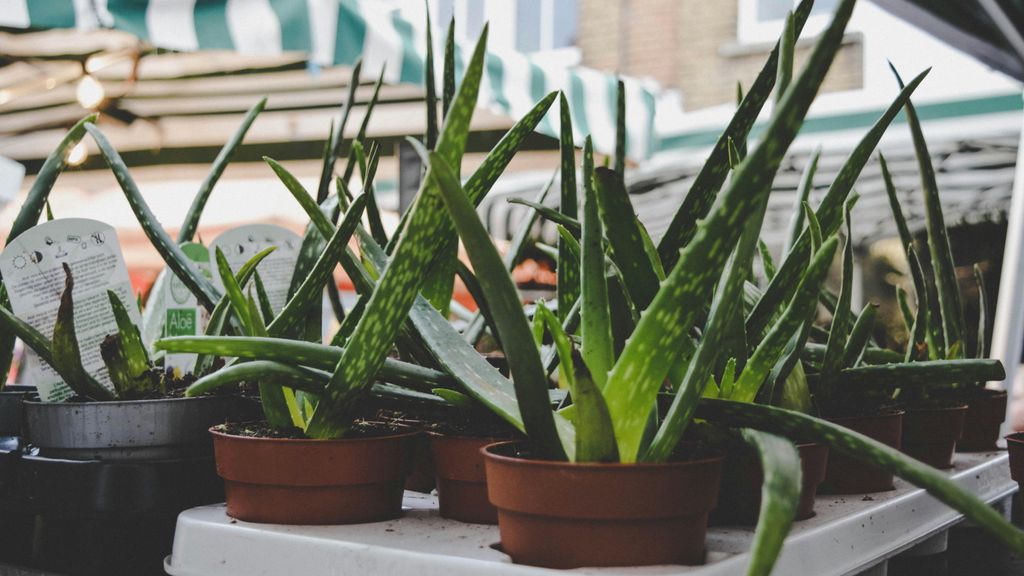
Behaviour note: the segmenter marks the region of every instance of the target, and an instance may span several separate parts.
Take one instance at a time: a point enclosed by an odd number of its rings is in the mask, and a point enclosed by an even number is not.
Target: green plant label
[[[208,315],[185,284],[166,267],[160,274],[155,282],[143,313],[143,339],[149,349],[156,338],[163,336],[190,336],[199,335],[204,332]],[[208,277],[211,277],[209,254],[208,248],[196,242],[186,242],[181,245],[183,253],[196,264],[197,268]],[[196,354],[167,354],[164,359],[164,368],[174,370],[175,376],[180,377],[192,371],[197,358]]]
[[[117,333],[117,326],[106,291],[111,290],[125,303],[135,302],[133,291],[115,229],[101,222],[85,219],[71,218],[55,220],[36,226],[12,240],[0,255],[0,270],[10,298],[12,312],[48,338],[52,337],[57,312],[65,283],[63,264],[68,264],[74,278],[75,327],[84,369],[100,383],[114,390],[100,353],[100,344],[106,335]],[[28,375],[26,382],[37,387],[41,399],[45,401],[62,401],[74,394],[51,367],[29,352],[27,365]],[[127,309],[132,321],[137,325],[140,321],[138,307],[128,305]]]
[[[209,248],[209,261],[215,261],[215,251],[219,248],[224,254],[232,270],[236,272],[250,259],[259,252],[269,247],[275,247],[274,251],[261,261],[256,270],[264,286],[272,310],[276,313],[280,311],[286,303],[292,276],[298,257],[302,241],[301,237],[288,229],[275,225],[255,224],[238,227],[224,232],[213,241]],[[216,286],[223,291],[224,287],[218,275],[214,275],[213,280]],[[254,299],[257,295],[253,282],[242,288],[247,293],[252,288]]]

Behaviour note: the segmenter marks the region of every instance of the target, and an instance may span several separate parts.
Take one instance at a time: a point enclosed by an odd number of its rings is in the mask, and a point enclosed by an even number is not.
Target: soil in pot
[[[956,445],[963,432],[965,416],[968,410],[966,405],[954,403],[930,403],[909,407],[903,419],[901,450],[907,455],[933,467],[941,469],[951,468]]]
[[[997,443],[1000,433],[1000,429],[1005,417],[1007,405],[1007,392],[1003,390],[993,390],[980,388],[962,396],[961,400],[967,404],[967,412],[965,416],[963,434],[957,445],[957,450],[963,452],[973,452],[994,451],[998,449]]]
[[[761,465],[756,453],[747,449],[739,449],[727,455],[723,469],[720,502],[711,515],[711,525],[755,525],[758,519],[761,501],[761,487],[763,480]],[[800,499],[795,518],[801,520],[813,517],[815,498],[819,485],[825,478],[829,453],[827,445],[813,443],[805,443],[797,446],[801,460],[802,484]]]
[[[396,425],[369,424],[364,422],[353,427],[348,438],[336,440],[312,440],[271,432],[263,425],[228,425],[211,428],[218,474],[224,479],[227,513],[238,520],[266,523],[320,525],[372,522],[400,517],[404,484],[412,466],[416,439],[420,432]]]
[[[832,451],[829,455],[826,476],[824,481],[819,488],[819,492],[825,494],[856,494],[894,490],[894,475],[881,469],[853,458]],[[860,433],[889,446],[899,449],[901,444],[903,411],[894,409],[884,409],[872,415],[852,416],[829,418],[831,422]]]
[[[667,564],[701,564],[704,560],[707,517],[717,501],[723,457],[708,453],[693,453],[687,460],[656,464],[579,464],[531,459],[525,445],[513,442],[490,445],[484,451],[489,498],[498,511],[501,548],[515,563],[562,569],[589,566],[633,566]]]

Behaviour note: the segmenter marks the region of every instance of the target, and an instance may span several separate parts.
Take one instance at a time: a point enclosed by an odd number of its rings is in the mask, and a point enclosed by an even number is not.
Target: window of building
[[[792,0],[738,0],[738,18],[737,39],[744,44],[750,44],[776,41],[781,33],[786,15],[797,4]],[[838,0],[816,0],[802,34],[803,37],[811,37],[821,32],[828,23],[829,17],[836,7]]]
[[[434,20],[444,27],[453,15],[457,22],[457,36],[462,40],[475,40],[486,21],[499,22],[512,29],[512,33],[507,35],[491,34],[490,42],[497,49],[531,52],[555,50],[574,46],[578,29],[577,0],[434,0]]]

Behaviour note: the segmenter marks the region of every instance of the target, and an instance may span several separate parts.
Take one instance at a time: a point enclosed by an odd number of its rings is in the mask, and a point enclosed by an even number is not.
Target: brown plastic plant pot
[[[439,502],[439,512],[442,517],[469,523],[486,524],[497,524],[498,520],[497,511],[488,499],[484,460],[481,449],[488,445],[508,439],[506,438],[480,437],[430,434],[430,446],[434,460]]]
[[[716,506],[723,458],[719,456],[676,462],[649,464],[586,464],[528,459],[516,456],[525,445],[513,442],[489,445],[484,451],[489,499],[497,507],[501,548],[515,563],[562,569],[582,567],[676,564],[699,564],[704,562],[708,513]]]
[[[1014,480],[1024,489],[1024,432],[1017,432],[1006,436],[1007,448],[1008,452],[1011,478]]]
[[[1003,390],[980,389],[963,399],[966,403],[968,408],[965,418],[963,436],[957,444],[957,450],[961,452],[975,452],[994,451],[998,449],[997,443],[1000,433],[1000,429],[1005,417],[1007,405],[1007,392]]]
[[[945,405],[931,407],[911,408],[907,410],[903,420],[902,441],[902,452],[909,456],[933,467],[941,469],[952,468],[956,445],[963,432],[965,416],[968,410],[966,405]]]
[[[756,454],[747,449],[727,456],[724,465],[719,506],[711,514],[710,525],[752,525],[756,523],[759,515],[761,500],[761,488],[763,481],[762,467]],[[802,482],[800,498],[796,514],[797,521],[815,516],[814,507],[818,487],[825,477],[829,455],[828,447],[822,444],[806,443],[797,446],[801,462]]]
[[[833,451],[829,456],[825,480],[818,489],[821,494],[857,494],[888,491],[895,489],[893,474],[864,462]],[[876,415],[837,418],[829,419],[834,423],[864,435],[896,449],[900,448],[901,443],[903,411],[893,410]]]
[[[303,525],[350,524],[385,520],[400,517],[404,482],[411,469],[416,431],[385,435],[333,440],[287,439],[250,437],[227,434],[212,428],[217,472],[224,480],[228,516],[248,522]]]

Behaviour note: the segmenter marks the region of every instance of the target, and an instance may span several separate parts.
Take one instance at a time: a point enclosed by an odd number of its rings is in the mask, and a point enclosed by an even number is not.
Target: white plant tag
[[[140,318],[129,277],[115,229],[101,222],[85,219],[70,218],[55,220],[35,226],[11,241],[0,255],[0,272],[9,295],[13,313],[48,338],[52,338],[55,321],[65,283],[64,263],[69,264],[74,280],[75,327],[84,369],[103,385],[114,390],[100,353],[100,344],[106,336],[117,332],[117,326],[106,291],[111,290],[121,299],[133,322],[138,325]],[[73,392],[53,369],[31,352],[28,356],[29,384],[35,383],[42,401],[62,401],[72,396]]]
[[[272,310],[276,313],[280,311],[286,303],[291,280],[299,254],[302,240],[300,236],[282,227],[274,225],[256,224],[238,227],[224,232],[210,244],[210,261],[212,270],[216,268],[216,249],[221,248],[233,272],[237,271],[256,254],[271,246],[277,247],[259,265],[257,269],[267,294]],[[213,274],[214,284],[223,291],[224,287],[219,274]],[[256,297],[255,288],[252,295]]]
[[[208,313],[198,302],[196,298],[182,281],[167,268],[161,274],[162,281],[153,289],[159,288],[160,292],[154,294],[156,307],[152,312],[147,305],[147,313],[151,312],[160,315],[161,336],[193,336],[203,334],[208,320]],[[194,370],[197,355],[184,353],[167,353],[164,359],[164,368],[172,370],[175,377],[180,378]],[[181,245],[182,250],[201,272],[210,277],[210,254],[206,246],[193,242],[187,242]]]

